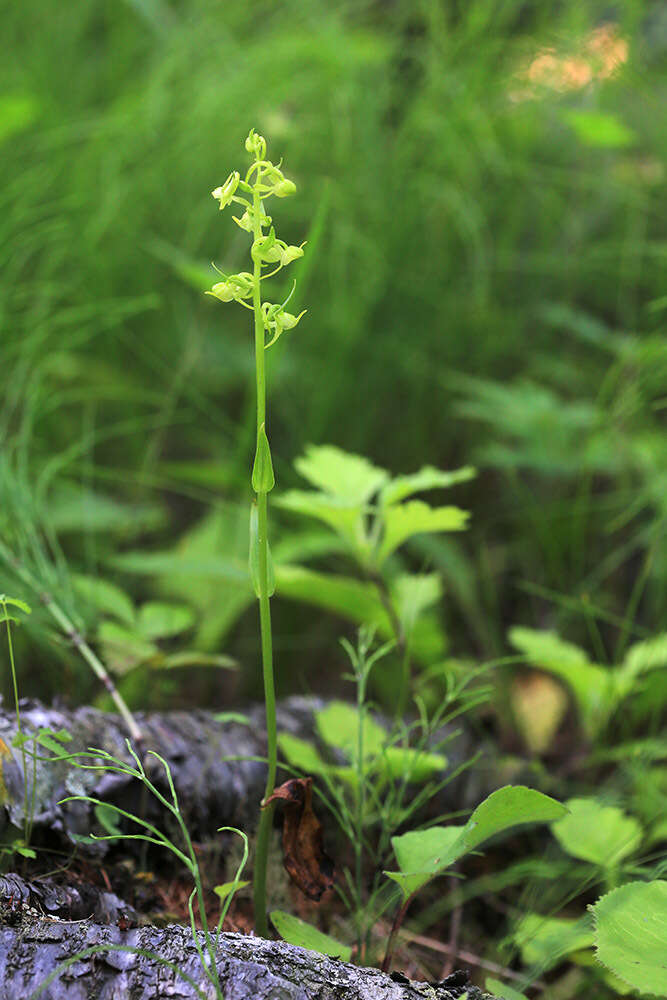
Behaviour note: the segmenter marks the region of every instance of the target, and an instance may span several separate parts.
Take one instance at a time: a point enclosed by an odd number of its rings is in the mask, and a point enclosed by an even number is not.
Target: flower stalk
[[[251,505],[249,566],[252,582],[258,599],[267,737],[267,777],[256,842],[253,893],[256,932],[261,936],[268,936],[266,880],[268,852],[274,805],[264,805],[274,791],[277,767],[277,731],[270,602],[274,589],[273,574],[268,538],[268,494],[275,484],[267,427],[266,404],[266,351],[285,331],[295,328],[304,313],[295,316],[284,309],[292,295],[280,305],[262,300],[262,281],[273,276],[303,254],[303,246],[290,246],[276,237],[271,217],[265,213],[264,203],[269,196],[286,197],[296,190],[294,183],[283,176],[281,169],[266,159],[266,141],[252,129],[244,146],[255,157],[243,180],[237,172],[232,172],[224,183],[212,192],[221,209],[236,202],[243,207],[243,215],[233,218],[238,226],[252,235],[251,255],[253,270],[230,275],[219,272],[223,280],[214,284],[208,293],[223,302],[236,301],[253,312],[256,386],[256,448],[251,480],[255,498]]]

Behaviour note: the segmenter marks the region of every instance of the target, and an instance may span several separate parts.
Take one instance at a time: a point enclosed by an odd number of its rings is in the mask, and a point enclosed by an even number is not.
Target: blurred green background
[[[246,268],[247,238],[209,197],[231,170],[245,168],[244,137],[256,126],[299,191],[273,208],[282,239],[308,242],[294,304],[309,313],[269,354],[270,429],[278,487],[300,484],[292,463],[309,442],[334,444],[402,474],[427,463],[450,469],[473,462],[480,475],[451,494],[473,514],[466,536],[423,538],[404,557],[410,568],[440,572],[446,588],[439,615],[451,654],[480,659],[504,654],[510,626],[554,627],[607,663],[617,662],[628,642],[663,627],[666,607],[667,393],[665,185],[667,14],[661,2],[381,0],[222,3],[218,0],[91,0],[85,3],[2,4],[5,55],[0,70],[1,537],[94,635],[100,609],[77,575],[113,583],[136,603],[165,598],[190,609],[191,617],[163,633],[167,647],[232,654],[243,666],[237,675],[133,673],[124,692],[133,704],[220,703],[259,691],[256,611],[246,583],[248,484],[254,441],[253,355],[247,314],[201,294],[215,278],[209,260],[233,271]],[[278,592],[274,609],[280,691],[335,687],[344,663],[335,638],[350,627],[325,609]],[[81,701],[97,696],[97,684],[36,607],[18,647],[22,692]],[[308,526],[275,511],[273,545],[285,560],[336,571],[340,557]],[[1,566],[0,590],[39,603]]]

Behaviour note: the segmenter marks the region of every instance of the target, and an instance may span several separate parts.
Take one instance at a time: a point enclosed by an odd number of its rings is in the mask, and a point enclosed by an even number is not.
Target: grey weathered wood
[[[163,713],[135,713],[144,733],[144,750],[155,750],[169,762],[181,809],[193,838],[204,840],[225,824],[247,830],[254,828],[265,781],[265,764],[256,758],[265,755],[264,708],[258,704],[246,710],[250,725],[215,720],[214,713],[201,710]],[[94,824],[93,807],[86,803],[58,804],[67,795],[86,794],[117,804],[162,825],[166,819],[155,800],[144,793],[138,782],[124,775],[84,771],[66,763],[38,760],[34,820],[35,836],[55,834],[66,841],[89,833]],[[120,716],[85,706],[71,710],[47,707],[32,699],[21,702],[22,728],[29,733],[44,728],[54,730],[67,729],[73,737],[66,749],[70,752],[98,747],[130,762],[125,742],[126,733]],[[0,810],[0,837],[7,820],[20,829],[23,824],[24,790],[21,752],[11,746],[17,730],[13,711],[0,709],[0,737],[11,751],[13,758],[2,761],[7,800]],[[278,721],[280,729],[309,739],[313,732],[313,711],[323,703],[316,699],[293,697],[279,704]],[[437,801],[438,811],[464,808],[470,801],[468,776],[447,787]],[[471,755],[471,739],[465,733],[448,747],[452,768]],[[162,768],[153,758],[145,758],[145,767],[156,784],[166,791]],[[106,841],[82,846],[85,851],[102,854],[109,849]],[[33,765],[28,761],[29,776]]]
[[[111,944],[144,949],[168,961],[192,979],[207,1000],[215,1000],[215,990],[205,976],[189,930],[177,924],[165,928],[145,927],[124,931],[115,926],[102,926],[87,920],[72,922],[49,919],[27,908],[13,924],[0,923],[0,989],[3,1000],[103,1000],[153,1000],[170,997],[179,1000],[193,1000],[198,993],[174,970],[135,953],[109,951],[79,960],[39,994],[35,992],[61,962],[90,947]],[[216,963],[225,1000],[454,1000],[466,994],[468,1000],[484,1000],[479,990],[471,987],[451,987],[404,981],[398,982],[377,970],[361,968],[289,945],[236,934],[223,934],[216,953]]]

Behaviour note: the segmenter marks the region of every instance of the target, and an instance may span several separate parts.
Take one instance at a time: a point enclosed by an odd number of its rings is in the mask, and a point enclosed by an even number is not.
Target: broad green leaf
[[[367,624],[376,626],[379,636],[386,639],[393,638],[394,632],[375,585],[349,577],[318,572],[302,566],[279,564],[275,566],[276,591],[279,596],[317,606],[358,624]],[[433,658],[445,654],[445,639],[436,618],[431,615],[423,615],[415,624],[410,639],[410,647],[413,658],[424,663],[433,663]]]
[[[573,129],[580,141],[592,147],[613,149],[626,147],[635,144],[637,135],[616,116],[610,113],[576,110],[564,111],[564,118]]]
[[[596,956],[601,963],[639,992],[663,997],[667,995],[667,881],[657,880],[652,882],[633,882],[611,891],[590,908],[594,918]]]
[[[322,740],[330,746],[342,751],[349,760],[356,761],[358,736],[359,716],[357,707],[341,701],[332,701],[324,709],[316,711],[315,716],[316,728]],[[380,755],[388,739],[385,729],[366,714],[363,725],[363,736],[364,758]]]
[[[574,952],[593,947],[593,929],[589,918],[572,919],[553,917],[547,917],[534,913],[528,913],[518,922],[513,937],[520,950],[523,963],[528,966],[536,966],[542,972],[554,967],[565,957]]]
[[[609,671],[591,663],[584,652],[579,647],[561,640],[555,632],[533,630],[521,627],[516,627],[509,630],[509,641],[525,655],[529,663],[556,676],[567,685],[575,699],[583,727],[589,736],[593,736],[605,722],[612,707],[613,680]]]
[[[129,596],[119,587],[102,578],[83,575],[74,575],[73,580],[74,590],[83,600],[94,607],[98,611],[112,616],[130,627],[134,624],[135,614],[133,603]]]
[[[487,990],[495,997],[499,998],[499,1000],[529,1000],[525,995],[514,988],[492,977],[487,977],[485,985]]]
[[[384,486],[380,494],[380,503],[385,506],[397,503],[414,494],[439,488],[448,488],[458,483],[470,480],[476,475],[476,470],[470,466],[451,471],[443,471],[431,466],[425,466],[415,474],[395,477]]]
[[[406,637],[410,637],[417,622],[424,611],[441,601],[443,591],[441,576],[435,572],[428,574],[404,574],[398,577],[393,583],[392,594],[398,615],[401,621]]]
[[[143,605],[139,611],[137,621],[137,631],[144,637],[150,640],[171,637],[179,634],[191,628],[195,619],[193,611],[188,606],[154,602],[150,602]]]
[[[277,506],[295,513],[319,519],[339,534],[353,550],[364,551],[366,544],[363,526],[363,506],[320,493],[309,491],[291,490],[279,497],[274,501]]]
[[[626,857],[632,854],[641,844],[643,832],[640,823],[617,807],[605,805],[594,798],[572,798],[565,803],[570,813],[553,824],[552,831],[563,849],[572,856],[608,868],[616,866]]]
[[[344,501],[352,505],[363,506],[386,482],[388,475],[386,471],[373,465],[364,457],[346,452],[333,446],[321,446],[309,445],[306,449],[305,454],[295,461],[295,467],[301,476],[328,495]]]
[[[555,800],[535,790],[520,786],[507,786],[492,793],[477,807],[464,827],[436,827],[391,838],[401,873],[385,872],[397,882],[406,897],[438,874],[450,867],[460,858],[494,836],[520,825],[539,822],[551,822],[566,814],[566,808]]]
[[[392,838],[392,845],[401,873],[436,874],[450,866],[459,856],[458,849],[463,828],[459,826],[436,826],[418,831],[414,831]]]
[[[159,654],[158,647],[135,632],[123,626],[111,621],[103,621],[99,626],[97,634],[102,647],[104,662],[114,673],[123,674],[133,669],[141,663],[146,661]]]
[[[213,887],[213,890],[222,902],[230,895],[249,884],[248,880],[235,880],[218,885]]]
[[[292,915],[280,910],[273,910],[270,915],[272,923],[282,938],[290,944],[326,955],[339,958],[345,962],[349,962],[351,955],[351,947],[340,943],[330,936],[323,933],[304,921]]]
[[[324,761],[313,744],[287,732],[279,732],[278,737],[278,745],[284,757],[290,765],[307,774],[313,775],[330,773],[331,765]]]
[[[275,485],[275,481],[270,448],[264,424],[262,424],[258,434],[256,450],[251,479],[253,489],[257,494],[270,492]]]
[[[534,823],[551,822],[560,818],[567,813],[566,807],[552,798],[538,791],[522,786],[506,786],[490,794],[475,810],[463,830],[462,837],[466,852],[475,848],[497,834],[519,825]]]
[[[434,508],[419,500],[413,500],[405,503],[390,507],[384,513],[384,534],[377,557],[378,563],[382,563],[385,559],[409,538],[416,534],[447,531],[457,531],[465,529],[469,513],[453,506]]]
[[[165,521],[164,509],[156,504],[123,504],[109,496],[84,490],[76,484],[62,484],[49,500],[49,521],[57,532],[121,532],[125,535],[136,535],[146,530],[153,530],[163,525]]]
[[[390,780],[405,779],[412,783],[423,783],[437,776],[441,776],[448,767],[448,760],[444,755],[422,751],[408,747],[392,746],[386,748],[376,763]]]
[[[279,596],[290,598],[319,606],[360,624],[366,623],[376,625],[381,636],[387,639],[393,635],[391,625],[376,589],[372,584],[362,582],[353,578],[322,573],[294,565],[277,565],[276,570],[276,588]]]
[[[185,589],[183,578],[198,578],[213,581],[233,581],[234,585],[247,581],[247,571],[239,561],[199,553],[190,555],[185,552],[150,552],[134,551],[112,557],[110,564],[126,573],[150,576],[163,576],[179,581],[181,591]],[[188,594],[190,587],[190,579],[187,583]]]
[[[259,542],[258,525],[258,512],[256,503],[252,503],[250,515],[249,567],[250,576],[256,597],[259,598],[261,594]],[[269,598],[275,591],[275,573],[270,548],[267,543],[267,590]]]

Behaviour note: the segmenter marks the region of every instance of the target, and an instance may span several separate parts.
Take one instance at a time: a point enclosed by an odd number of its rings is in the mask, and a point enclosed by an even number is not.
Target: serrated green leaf
[[[270,447],[266,433],[264,424],[261,424],[257,438],[256,454],[253,465],[251,481],[253,490],[258,494],[271,492],[275,484],[275,478],[272,463]]]
[[[340,958],[343,962],[349,962],[351,955],[351,948],[337,941],[332,937],[321,932],[304,921],[292,915],[280,910],[273,910],[270,915],[272,923],[282,938],[290,944],[308,949],[322,954]]]
[[[616,866],[625,858],[635,852],[641,843],[643,834],[641,826],[634,817],[628,815],[617,807],[605,805],[594,798],[573,798],[566,801],[569,813],[553,824],[552,831],[563,849],[572,856],[608,868]]]
[[[276,499],[275,504],[285,510],[320,520],[331,528],[355,551],[365,551],[366,543],[363,527],[363,517],[364,509],[362,505],[311,491],[291,490]]]
[[[456,484],[470,480],[476,475],[476,470],[470,466],[451,471],[443,471],[431,466],[425,466],[414,474],[395,477],[382,488],[380,495],[380,503],[385,506],[397,503],[414,494],[439,488],[448,488]]]
[[[194,612],[188,606],[155,602],[150,602],[143,605],[139,610],[137,618],[137,631],[144,637],[150,640],[168,638],[179,634],[191,628],[195,620]]]
[[[295,461],[295,466],[300,475],[328,495],[339,499],[354,505],[364,505],[386,482],[388,475],[384,469],[374,466],[364,457],[346,452],[333,446],[321,446],[309,445],[306,449],[305,454]]]
[[[667,667],[667,633],[663,633],[652,638],[635,644],[629,648],[622,664],[615,672],[616,688],[619,699],[626,697],[634,689],[638,677],[650,671]]]
[[[651,882],[633,882],[611,891],[590,908],[594,918],[596,958],[617,976],[640,992],[663,997],[667,995],[667,881],[657,880]]]
[[[469,516],[468,512],[452,506],[434,508],[419,500],[414,500],[390,507],[384,513],[384,535],[377,556],[378,564],[382,563],[386,558],[408,539],[417,534],[447,531],[459,531],[465,529]]]

